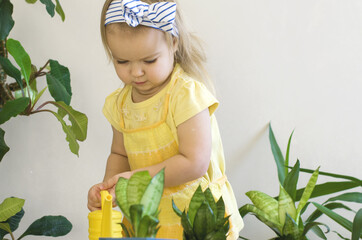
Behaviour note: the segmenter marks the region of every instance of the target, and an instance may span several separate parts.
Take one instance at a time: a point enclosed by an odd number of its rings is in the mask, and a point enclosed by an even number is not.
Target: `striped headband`
[[[167,32],[169,32],[176,37],[178,37],[178,31],[175,23],[176,9],[176,3],[166,2],[160,2],[154,3],[150,5],[146,3],[139,0],[115,0],[111,2],[111,3],[106,13],[105,26],[111,23],[124,22],[128,24],[129,26],[134,27],[138,26],[139,24],[161,30]]]

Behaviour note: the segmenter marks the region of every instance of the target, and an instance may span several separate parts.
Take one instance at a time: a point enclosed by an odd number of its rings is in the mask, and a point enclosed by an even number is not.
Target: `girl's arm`
[[[121,173],[125,173],[124,175],[130,174],[130,168],[127,157],[123,142],[123,134],[118,131],[112,127],[113,133],[113,138],[111,148],[111,152],[108,158],[106,168],[105,174],[103,182],[106,181],[112,177]],[[88,207],[90,211],[99,210],[101,207],[101,203],[100,190],[108,189],[113,196],[114,194],[114,189],[109,189],[106,187],[104,187],[104,183],[100,183],[91,187],[88,193]]]
[[[165,168],[165,186],[168,187],[176,186],[198,178],[202,176],[206,173],[210,162],[212,139],[210,117],[208,108],[179,125],[177,129],[179,144],[179,154],[172,157],[158,164],[137,170],[136,171],[148,170],[152,177],[163,168]],[[129,178],[135,171],[125,172],[114,176],[104,183],[104,188],[113,188],[117,182],[119,177]]]

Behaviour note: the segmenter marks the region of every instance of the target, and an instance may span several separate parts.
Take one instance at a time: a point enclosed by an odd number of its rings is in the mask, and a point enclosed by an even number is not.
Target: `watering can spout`
[[[101,191],[102,214],[101,231],[101,237],[112,237],[112,200],[113,198],[111,194],[110,195],[108,191]]]

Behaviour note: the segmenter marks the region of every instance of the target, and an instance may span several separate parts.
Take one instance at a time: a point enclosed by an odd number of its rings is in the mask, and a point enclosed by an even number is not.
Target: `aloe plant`
[[[14,233],[13,233],[18,227],[21,220],[24,215],[24,211],[23,208],[25,201],[24,199],[16,198],[6,198],[0,205],[0,240],[4,239],[5,235],[9,234],[12,240],[19,240],[31,235],[36,236],[49,236],[56,237],[63,236],[69,233],[72,229],[72,225],[65,217],[61,216],[45,216],[33,222],[25,231],[19,238],[15,238]]]
[[[55,116],[61,124],[62,128],[66,135],[66,139],[69,143],[69,147],[72,153],[78,155],[79,149],[79,145],[78,141],[85,141],[87,133],[87,124],[88,120],[85,114],[73,109],[70,105],[72,94],[70,82],[70,74],[68,68],[60,64],[58,61],[50,59],[39,69],[33,65],[30,57],[20,42],[11,38],[7,39],[9,34],[15,23],[12,17],[13,10],[13,6],[10,0],[0,0],[0,100],[0,125],[19,115],[26,116],[42,112],[48,112]],[[41,0],[40,2],[44,4],[49,15],[53,17],[56,11],[64,22],[65,17],[64,12],[58,0],[53,3],[53,0]],[[4,136],[6,132],[0,127],[0,162],[10,148],[6,145]],[[38,105],[36,105],[43,94],[47,89],[55,101],[46,101]],[[48,86],[38,92],[37,85],[37,80],[45,75]],[[12,56],[18,66],[14,66],[8,57],[8,53]],[[26,0],[27,3],[34,4],[38,0]],[[51,110],[45,106],[54,106],[58,111]],[[64,119],[67,115],[69,119],[69,123]],[[8,77],[12,78],[13,81],[9,81]]]
[[[174,212],[181,218],[181,222],[183,229],[183,236],[184,240],[221,240],[226,239],[229,228],[229,216],[225,216],[225,207],[224,202],[221,196],[218,201],[215,201],[210,189],[207,187],[203,193],[202,189],[200,185],[192,196],[187,212],[185,208],[182,212],[181,212],[172,199],[172,204]]]
[[[152,178],[147,170],[134,173],[129,179],[120,177],[116,185],[116,201],[122,212],[133,227],[128,228],[121,222],[126,237],[155,237],[159,229],[159,223],[158,216],[159,212],[158,208],[162,197],[164,186],[164,168]]]
[[[321,204],[309,201],[312,198],[336,193],[342,191],[362,186],[362,180],[349,176],[324,172],[317,170],[306,169],[300,168],[300,163],[298,159],[293,167],[289,167],[289,156],[290,148],[293,132],[290,136],[286,152],[286,157],[284,158],[270,125],[269,126],[269,138],[274,159],[277,166],[278,176],[280,186],[279,197],[272,197],[259,191],[250,191],[246,193],[253,204],[246,204],[239,209],[242,218],[249,213],[254,215],[274,231],[278,237],[273,239],[289,239],[296,240],[308,239],[306,235],[311,229],[319,238],[327,239],[326,235],[319,226],[323,226],[327,229],[326,233],[329,232],[329,226],[324,223],[315,221],[322,215],[325,214],[342,226],[352,232],[352,239],[356,240],[361,237],[362,221],[362,210],[360,209],[356,214],[354,218],[353,223],[331,210],[334,209],[344,209],[350,211],[354,210],[338,201],[345,201],[358,203],[362,203],[362,192],[350,192],[329,198],[328,200]],[[297,185],[300,171],[313,174],[305,188],[297,189]],[[338,181],[317,184],[318,175],[322,175],[347,180],[342,182]],[[303,221],[302,215],[310,204],[317,208],[307,219]],[[337,233],[342,239],[341,234]],[[299,202],[298,206],[295,202]]]

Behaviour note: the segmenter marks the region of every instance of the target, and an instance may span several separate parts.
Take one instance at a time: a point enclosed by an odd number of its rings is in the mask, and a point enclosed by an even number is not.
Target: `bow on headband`
[[[177,28],[175,24],[176,8],[176,3],[166,2],[160,2],[154,3],[150,5],[146,3],[139,0],[114,0],[110,5],[106,13],[105,26],[111,23],[120,22],[126,22],[129,26],[134,27],[138,26],[139,24],[150,27],[158,29],[163,31],[168,32],[177,37],[178,33]]]

